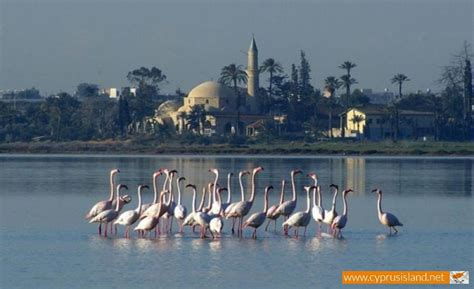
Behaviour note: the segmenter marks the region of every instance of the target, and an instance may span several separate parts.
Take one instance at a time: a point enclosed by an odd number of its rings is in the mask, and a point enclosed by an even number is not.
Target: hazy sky
[[[0,89],[36,87],[46,94],[63,90],[72,92],[77,84],[83,82],[97,83],[102,87],[119,87],[127,85],[126,75],[128,71],[141,66],[156,66],[164,71],[170,81],[162,90],[169,93],[179,87],[185,92],[200,82],[218,78],[221,67],[231,63],[246,64],[246,52],[254,32],[258,46],[260,62],[271,56],[281,62],[287,72],[292,63],[299,63],[299,50],[304,50],[312,68],[312,85],[321,89],[324,77],[331,75],[339,76],[344,72],[336,67],[346,59],[358,64],[352,75],[359,81],[358,87],[382,90],[386,87],[396,90],[389,80],[395,73],[405,73],[413,80],[406,85],[408,91],[430,88],[436,89],[434,82],[439,76],[441,66],[448,64],[451,55],[461,49],[463,41],[473,42],[473,0],[447,1],[387,1],[381,0],[359,1],[199,1],[108,1],[66,0],[60,1],[0,0]],[[266,81],[260,83],[266,86]]]

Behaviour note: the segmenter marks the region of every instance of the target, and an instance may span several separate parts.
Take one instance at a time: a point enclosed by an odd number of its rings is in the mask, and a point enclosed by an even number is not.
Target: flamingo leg
[[[105,225],[106,228],[104,236],[107,237],[107,229],[108,225],[106,222]]]
[[[396,227],[393,227],[393,228],[395,232],[396,235],[398,233],[398,229],[397,231]]]
[[[171,234],[172,230],[173,224],[173,218],[174,220],[173,216],[170,221],[171,224],[170,225],[169,231]]]
[[[272,219],[269,219],[265,228],[265,230],[266,232],[270,224],[271,220]]]
[[[102,228],[101,224],[103,223],[99,223],[98,230],[99,235],[101,235],[101,231],[103,230],[101,230]]]
[[[305,226],[304,231],[304,235],[303,235],[305,238],[306,234],[307,226]]]
[[[232,218],[232,234],[236,233],[235,232],[234,228],[235,224],[235,218]]]
[[[115,227],[115,235],[117,235],[118,229],[116,224]]]
[[[274,232],[276,232],[277,228],[277,219],[275,219],[274,222]]]

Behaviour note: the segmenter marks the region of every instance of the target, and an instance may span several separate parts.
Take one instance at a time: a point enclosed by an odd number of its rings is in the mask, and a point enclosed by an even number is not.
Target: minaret
[[[254,37],[253,36],[248,52],[248,56],[247,77],[248,75],[247,91],[248,95],[253,97],[257,96],[257,92],[259,87],[259,82],[258,59],[258,50],[255,41]]]

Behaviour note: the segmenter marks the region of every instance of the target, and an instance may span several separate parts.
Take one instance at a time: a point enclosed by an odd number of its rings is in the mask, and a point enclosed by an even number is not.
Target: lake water
[[[162,156],[100,156],[0,155],[0,288],[295,288],[338,288],[341,283],[341,270],[468,270],[473,271],[473,158],[333,157],[270,157]],[[283,236],[280,231],[264,233],[260,228],[257,241],[250,238],[251,230],[245,230],[243,239],[232,236],[227,222],[222,240],[202,240],[187,228],[184,235],[177,234],[151,239],[122,239],[123,227],[118,235],[110,238],[98,237],[95,225],[88,224],[83,217],[94,203],[108,197],[108,173],[111,168],[120,168],[119,182],[129,185],[133,200],[128,209],[136,206],[136,185],[143,183],[150,184],[153,171],[163,167],[176,169],[191,182],[201,186],[213,177],[206,170],[211,167],[219,168],[222,174],[262,165],[265,169],[258,177],[257,199],[251,212],[262,211],[263,187],[271,183],[276,187],[270,197],[270,204],[277,202],[282,176],[289,180],[289,170],[296,168],[317,172],[323,192],[323,203],[328,208],[330,201],[329,185],[333,183],[354,189],[355,193],[348,195],[349,219],[342,239],[316,236],[314,220],[310,225],[307,237],[296,239]],[[379,186],[384,192],[383,209],[397,215],[404,225],[397,236],[387,236],[388,229],[378,222],[376,210],[376,197],[370,190]],[[300,188],[297,210],[305,210],[305,194]],[[297,182],[299,188],[311,183],[310,178],[299,176]],[[185,191],[184,202],[189,210],[191,202],[190,191]],[[240,197],[236,178],[232,189],[236,198]],[[152,192],[143,195],[147,202],[152,199]],[[338,198],[338,211],[342,213],[342,201]],[[222,176],[220,183],[225,184],[227,180]],[[290,186],[285,197],[290,198]],[[387,288],[407,288],[394,285]]]

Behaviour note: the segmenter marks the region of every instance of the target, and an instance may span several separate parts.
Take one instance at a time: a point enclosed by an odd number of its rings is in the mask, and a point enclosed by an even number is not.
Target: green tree
[[[334,76],[330,76],[325,79],[325,88],[329,93],[329,117],[328,121],[329,125],[329,130],[330,138],[333,138],[333,132],[332,134],[333,129],[332,124],[332,116],[335,103],[334,95],[337,89],[341,88],[342,82]]]
[[[156,92],[158,92],[160,88],[159,85],[166,82],[167,78],[165,74],[159,69],[153,66],[151,69],[145,67],[141,67],[131,71],[127,75],[127,79],[133,84],[140,86],[146,85],[151,86],[155,88]]]
[[[90,83],[81,83],[77,86],[76,90],[76,94],[75,92],[76,97],[82,98],[89,97],[95,97],[99,95],[99,90],[98,85]]]
[[[311,68],[308,61],[307,62],[306,56],[304,51],[300,51],[300,65],[298,70],[299,72],[299,79],[300,97],[304,99],[305,98],[309,96],[313,93],[314,89],[310,84],[311,76],[310,77]]]
[[[402,87],[404,82],[410,81],[410,80],[406,75],[402,74],[396,74],[391,80],[392,84],[397,84],[399,92],[398,97],[400,100],[402,97]]]
[[[233,86],[234,89],[237,95],[237,120],[236,118],[237,124],[237,131],[239,135],[242,133],[240,117],[241,97],[237,84],[240,83],[247,83],[247,74],[243,69],[241,65],[231,64],[222,68],[219,81],[228,86]]]
[[[204,107],[204,105],[194,105],[191,109],[191,110],[186,116],[186,120],[187,126],[189,130],[194,131],[201,135],[203,134],[204,127],[206,119],[207,113]]]
[[[353,84],[357,83],[355,79],[351,77],[351,70],[358,66],[354,63],[349,61],[344,61],[338,68],[342,69],[346,71],[346,74],[343,76],[341,76],[341,79],[345,88],[346,88],[346,93],[343,100],[343,104],[346,109],[349,105],[348,101],[351,94],[351,90],[350,89]]]
[[[282,73],[283,71],[282,65],[278,62],[276,61],[272,58],[267,58],[262,64],[260,70],[262,72],[268,72],[270,76],[268,81],[269,83],[268,93],[269,97],[273,97],[272,88],[272,86],[274,82],[274,75],[277,74]]]
[[[354,125],[356,125],[357,131],[357,137],[359,137],[360,133],[359,128],[360,130],[360,123],[364,121],[366,119],[361,115],[354,115],[352,119],[349,121],[353,122]]]

